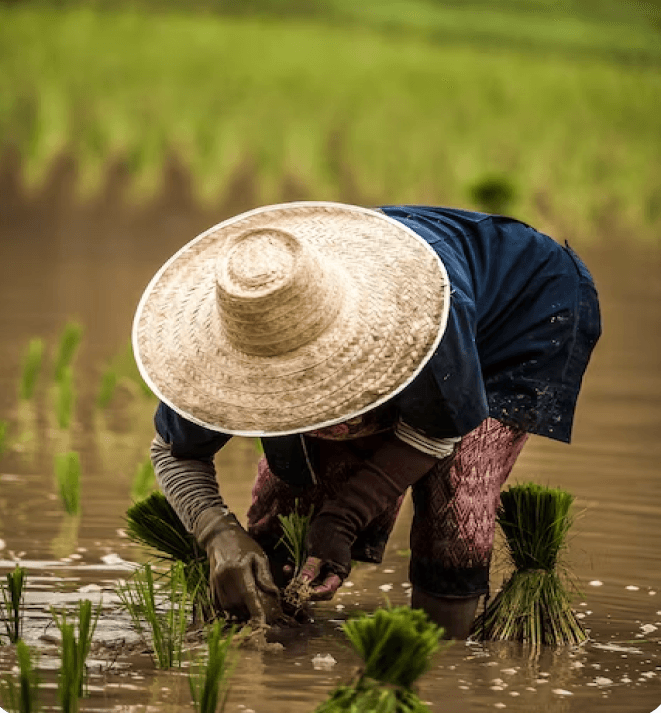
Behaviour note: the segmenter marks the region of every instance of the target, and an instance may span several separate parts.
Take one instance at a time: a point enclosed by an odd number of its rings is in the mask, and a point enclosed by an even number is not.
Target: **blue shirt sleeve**
[[[191,459],[211,461],[216,453],[231,439],[231,435],[205,428],[184,418],[163,402],[159,402],[154,418],[154,422],[156,430],[163,440],[171,446],[171,452],[174,457],[182,459]]]

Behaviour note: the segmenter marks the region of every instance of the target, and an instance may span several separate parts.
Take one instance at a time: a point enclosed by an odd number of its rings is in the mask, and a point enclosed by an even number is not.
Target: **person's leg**
[[[501,487],[507,478],[527,438],[526,433],[503,425],[492,419],[488,419],[463,438],[453,458],[442,462],[413,487],[414,514],[411,533],[411,552],[410,575],[412,586],[412,606],[424,609],[433,621],[444,627],[448,638],[468,638],[480,597],[488,592],[490,559],[495,531],[495,523]]]

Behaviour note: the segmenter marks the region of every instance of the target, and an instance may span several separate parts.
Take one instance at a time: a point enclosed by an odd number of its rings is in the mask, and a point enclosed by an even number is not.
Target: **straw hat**
[[[329,202],[300,202],[263,207],[237,216],[212,227],[179,250],[155,275],[141,298],[133,324],[133,346],[140,373],[157,396],[188,420],[218,431],[243,436],[275,436],[318,429],[355,417],[388,400],[412,381],[435,351],[445,328],[449,306],[449,282],[443,264],[428,244],[411,230],[377,210]]]

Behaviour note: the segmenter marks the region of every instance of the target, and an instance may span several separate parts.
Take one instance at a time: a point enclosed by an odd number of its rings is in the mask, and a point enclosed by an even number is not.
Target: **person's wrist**
[[[355,533],[345,518],[323,511],[313,520],[310,526],[307,539],[307,553],[309,557],[315,557],[324,562],[325,568],[338,575],[343,579],[348,575],[351,565],[351,547],[356,537]]]
[[[229,530],[243,530],[238,520],[235,515],[225,508],[214,507],[204,510],[198,517],[193,528],[193,534],[202,547],[208,548],[212,544],[214,540],[221,536]]]

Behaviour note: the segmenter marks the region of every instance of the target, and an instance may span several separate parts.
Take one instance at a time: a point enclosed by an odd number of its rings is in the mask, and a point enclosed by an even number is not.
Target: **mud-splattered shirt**
[[[386,206],[381,211],[406,225],[427,241],[445,264],[451,285],[451,305],[447,329],[433,358],[415,381],[397,398],[401,415],[405,422],[435,437],[465,435],[490,416],[508,425],[569,443],[576,402],[587,363],[601,330],[596,290],[588,270],[573,251],[527,225],[510,218],[454,209],[416,206]]]

